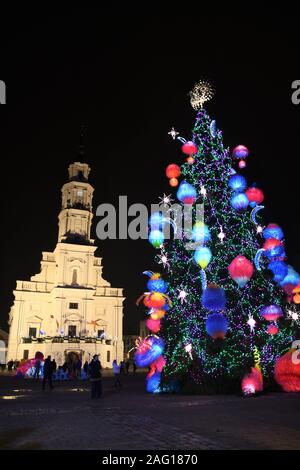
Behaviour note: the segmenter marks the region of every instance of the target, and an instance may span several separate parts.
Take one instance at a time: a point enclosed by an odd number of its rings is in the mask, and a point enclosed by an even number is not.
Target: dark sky
[[[66,14],[43,13],[30,17],[8,15],[4,21],[7,27],[1,34],[1,79],[7,83],[7,105],[0,108],[1,203],[1,229],[0,326],[6,328],[7,316],[16,279],[28,279],[39,270],[41,251],[53,251],[57,240],[57,218],[60,207],[60,188],[67,179],[67,166],[78,159],[79,132],[82,122],[88,126],[85,161],[92,165],[91,181],[95,188],[94,209],[102,202],[117,204],[119,195],[128,195],[129,203],[141,202],[148,205],[158,202],[158,197],[171,192],[164,172],[168,163],[182,161],[179,143],[174,143],[166,133],[174,126],[187,138],[194,122],[195,114],[186,95],[199,78],[209,78],[216,88],[216,97],[206,107],[223,131],[225,146],[247,145],[251,150],[245,175],[249,183],[256,182],[265,192],[265,222],[276,222],[282,226],[286,235],[286,248],[289,262],[300,271],[299,224],[298,205],[299,201],[300,107],[291,103],[291,82],[300,78],[299,61],[299,17],[258,18],[246,17],[138,16],[108,14],[92,9],[72,9]],[[154,268],[154,250],[147,241],[108,240],[99,242],[98,255],[103,257],[105,277],[115,286],[125,288],[125,333],[135,333],[138,329],[138,320],[144,317],[143,309],[135,307],[135,300],[145,288],[144,270]]]

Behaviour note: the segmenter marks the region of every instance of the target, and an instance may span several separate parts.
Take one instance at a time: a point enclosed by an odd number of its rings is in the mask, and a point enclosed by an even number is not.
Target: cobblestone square
[[[144,392],[144,374],[140,373],[123,377],[123,389],[114,389],[112,376],[108,373],[103,379],[104,394],[100,400],[90,400],[90,382],[76,380],[56,383],[53,390],[42,391],[40,383],[8,376],[0,376],[1,393],[0,400],[0,449],[59,449],[132,450],[239,449],[300,449],[300,394],[287,394],[279,393],[247,398],[231,395],[206,396],[150,395]]]

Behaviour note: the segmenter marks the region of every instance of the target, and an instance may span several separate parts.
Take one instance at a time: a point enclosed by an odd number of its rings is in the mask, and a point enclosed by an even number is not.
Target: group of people
[[[91,384],[91,398],[100,398],[102,394],[102,367],[98,356],[96,353],[93,357],[91,362],[86,361],[83,366],[83,369],[90,380]],[[121,375],[129,375],[130,364],[130,360],[122,361],[118,364],[116,359],[112,364],[114,376],[114,387],[122,387]],[[51,360],[51,356],[48,356],[44,362],[42,387],[44,391],[48,381],[50,389],[53,389],[52,377],[57,368],[55,360]],[[66,372],[68,370],[71,378],[80,378],[81,376],[82,362],[79,360],[70,365],[67,361],[63,366],[59,366]],[[42,364],[38,358],[35,364],[34,378],[38,380],[41,372]],[[136,365],[133,361],[133,373],[136,373]]]

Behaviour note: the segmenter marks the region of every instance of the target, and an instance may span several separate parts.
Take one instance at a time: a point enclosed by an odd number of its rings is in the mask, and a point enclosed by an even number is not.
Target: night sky
[[[67,167],[72,161],[79,161],[80,125],[87,125],[85,160],[91,167],[90,181],[95,188],[93,208],[104,202],[117,204],[119,195],[128,195],[128,203],[157,203],[159,197],[172,192],[165,174],[166,164],[183,162],[179,142],[174,142],[167,133],[173,125],[187,139],[194,124],[195,111],[191,108],[187,94],[197,80],[204,78],[211,80],[216,90],[215,98],[205,107],[223,132],[225,146],[246,145],[250,150],[247,167],[243,172],[249,183],[254,182],[265,191],[264,223],[277,222],[285,231],[288,262],[300,271],[299,224],[299,204],[300,108],[291,102],[291,83],[300,78],[298,17],[269,18],[168,16],[136,16],[108,14],[92,9],[74,9],[64,14],[39,14],[31,18],[9,16],[4,21],[7,27],[1,34],[1,80],[5,80],[7,87],[7,105],[0,108],[1,203],[1,228],[0,327],[7,329],[8,312],[16,279],[26,280],[39,271],[41,252],[54,250],[57,239],[57,218],[60,208],[60,188],[67,179]],[[155,269],[154,259],[155,251],[147,241],[107,240],[97,242],[104,265],[103,275],[114,287],[125,287],[125,334],[138,332],[138,321],[144,317],[143,307],[137,308],[134,302],[145,289],[146,278],[141,274],[144,270]],[[98,218],[94,216],[94,235]]]

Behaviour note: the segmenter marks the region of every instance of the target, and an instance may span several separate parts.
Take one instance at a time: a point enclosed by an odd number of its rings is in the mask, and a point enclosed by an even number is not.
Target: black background
[[[187,139],[196,117],[187,95],[197,79],[206,78],[212,81],[216,89],[215,98],[206,107],[223,132],[225,146],[247,145],[251,151],[244,174],[249,183],[256,182],[265,192],[265,223],[275,222],[281,225],[286,235],[286,249],[289,263],[300,270],[299,227],[299,137],[300,107],[291,102],[291,83],[300,78],[299,61],[299,17],[250,17],[163,15],[142,15],[119,14],[91,8],[75,8],[66,12],[25,14],[19,11],[2,17],[0,79],[5,80],[7,87],[7,105],[0,108],[1,228],[0,326],[6,330],[9,307],[13,300],[12,292],[16,279],[28,279],[39,270],[41,251],[53,251],[57,240],[57,218],[60,208],[60,188],[67,179],[68,164],[79,159],[80,125],[87,124],[85,159],[91,166],[91,182],[95,188],[94,209],[102,202],[117,204],[119,195],[127,195],[129,204],[139,202],[148,205],[158,202],[158,197],[173,192],[165,176],[165,167],[172,162],[179,164],[183,161],[179,142],[174,142],[167,133],[173,125]],[[145,280],[142,271],[155,268],[153,260],[155,251],[146,240],[98,240],[98,255],[103,257],[104,275],[115,287],[125,287],[125,334],[138,332],[138,321],[144,317],[143,309],[135,307],[135,299],[145,290]]]

